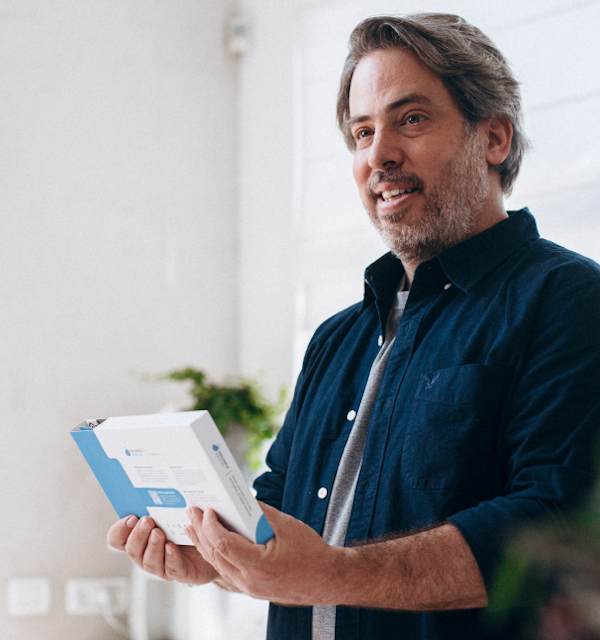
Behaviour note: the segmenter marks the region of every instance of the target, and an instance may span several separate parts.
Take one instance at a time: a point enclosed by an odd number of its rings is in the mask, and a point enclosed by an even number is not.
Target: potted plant
[[[265,398],[256,382],[240,377],[230,378],[223,384],[218,384],[209,380],[205,372],[191,367],[187,367],[167,373],[166,379],[191,383],[190,392],[193,402],[187,410],[208,410],[222,434],[227,437],[228,443],[235,457],[241,462],[240,457],[244,457],[250,470],[256,471],[263,461],[262,452],[264,442],[274,437],[279,430],[287,396],[285,388],[281,389],[278,402],[274,405]]]

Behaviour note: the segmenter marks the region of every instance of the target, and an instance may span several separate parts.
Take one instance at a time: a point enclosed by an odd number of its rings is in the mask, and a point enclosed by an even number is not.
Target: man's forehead
[[[349,95],[349,115],[352,120],[360,119],[370,114],[370,110],[375,107],[389,109],[400,108],[403,104],[418,102],[428,105],[453,99],[440,76],[424,64],[413,51],[406,49],[377,50],[365,56],[358,62],[351,81]]]

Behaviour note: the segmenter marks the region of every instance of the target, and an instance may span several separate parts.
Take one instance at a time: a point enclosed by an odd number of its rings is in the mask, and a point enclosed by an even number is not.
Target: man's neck
[[[479,217],[470,234],[463,239],[464,241],[490,228],[508,217],[508,215],[504,207],[502,197],[493,203],[493,206],[487,207],[485,212]],[[409,263],[402,260],[402,262],[406,275],[405,289],[410,290],[413,280],[415,272],[420,263],[436,256],[431,256],[417,263]]]

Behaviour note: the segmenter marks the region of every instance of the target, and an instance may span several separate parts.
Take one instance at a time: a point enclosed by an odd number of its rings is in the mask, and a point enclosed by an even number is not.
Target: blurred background
[[[105,535],[116,516],[68,433],[82,419],[183,409],[190,403],[183,386],[156,377],[188,364],[202,369],[217,380],[236,373],[258,378],[272,399],[282,385],[292,386],[310,335],[324,318],[362,297],[362,270],[386,250],[363,213],[350,173],[351,157],[335,127],[335,99],[349,34],[358,21],[373,14],[439,11],[458,13],[485,31],[508,57],[522,86],[526,129],[533,143],[508,208],[530,207],[544,236],[600,261],[600,2],[567,0],[394,0],[0,0],[0,415],[3,549],[0,578],[5,596],[0,607],[1,637],[13,640],[105,640],[123,637],[98,614],[68,614],[65,604],[68,582],[80,578],[129,578],[135,586],[136,620],[132,631],[138,640],[257,640],[264,637],[266,604],[205,588],[168,587],[132,574],[128,559],[107,549]]]

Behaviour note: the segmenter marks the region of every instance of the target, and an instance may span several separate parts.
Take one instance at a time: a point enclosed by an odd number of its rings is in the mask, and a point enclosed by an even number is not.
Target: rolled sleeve
[[[597,448],[600,417],[600,284],[594,273],[587,281],[581,282],[581,273],[576,287],[565,285],[563,271],[559,282],[553,282],[538,308],[529,346],[522,363],[522,370],[509,403],[503,438],[503,452],[507,475],[506,485],[498,496],[455,514],[448,519],[459,529],[472,549],[486,583],[490,582],[506,542],[519,528],[538,520],[561,518],[566,511],[582,505],[594,484],[593,455]]]

